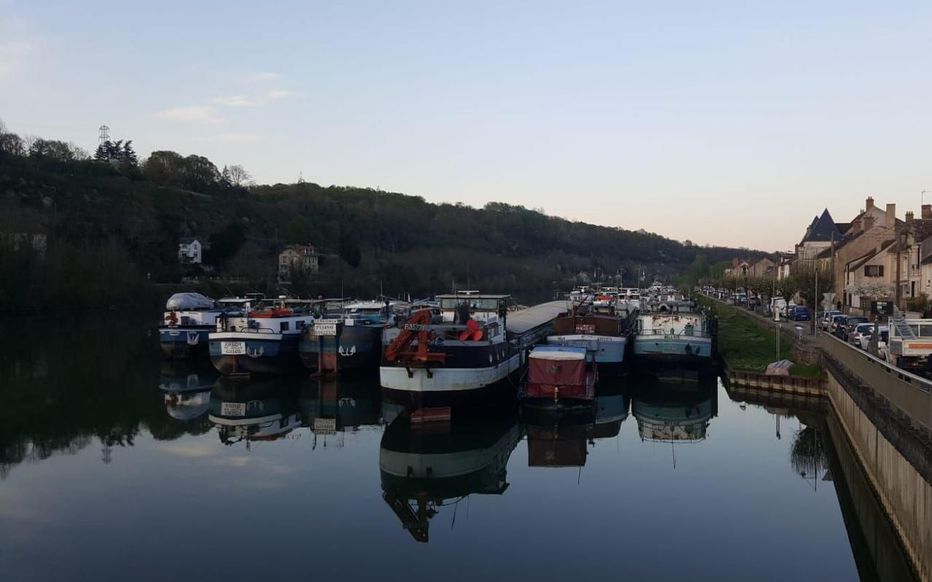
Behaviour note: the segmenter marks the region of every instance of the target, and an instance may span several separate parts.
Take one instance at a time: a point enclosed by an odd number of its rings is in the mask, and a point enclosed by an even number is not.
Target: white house
[[[196,238],[188,237],[184,237],[179,240],[178,249],[178,259],[181,264],[202,264],[202,256],[203,244]]]

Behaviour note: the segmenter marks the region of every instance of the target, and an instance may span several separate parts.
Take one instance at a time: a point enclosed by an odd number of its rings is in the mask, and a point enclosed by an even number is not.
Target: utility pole
[[[901,279],[901,254],[903,242],[906,234],[904,230],[903,232],[898,233],[897,240],[896,266],[895,273],[896,280],[895,281],[895,304],[897,309],[902,309],[901,303],[901,287],[900,283]]]
[[[780,361],[780,335],[781,323],[777,322],[775,327],[776,331],[776,356],[775,361]]]
[[[817,318],[818,314],[819,294],[819,276],[820,266],[817,261],[816,265],[815,276],[815,292],[813,300],[813,311],[811,324],[813,337],[814,335],[815,337],[817,328],[816,323]]]

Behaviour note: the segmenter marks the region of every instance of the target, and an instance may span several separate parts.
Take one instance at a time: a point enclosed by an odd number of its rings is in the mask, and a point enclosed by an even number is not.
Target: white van
[[[786,313],[787,303],[785,299],[780,296],[772,297],[769,305],[770,311],[774,316],[779,315],[785,317]]]

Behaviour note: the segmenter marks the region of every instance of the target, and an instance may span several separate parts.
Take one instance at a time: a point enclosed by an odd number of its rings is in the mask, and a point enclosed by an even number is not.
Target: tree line
[[[432,204],[422,197],[365,188],[320,185],[302,181],[290,184],[255,185],[249,173],[239,165],[218,166],[204,156],[160,150],[137,162],[132,139],[102,144],[92,158],[71,144],[43,139],[39,146],[0,129],[0,204],[7,220],[0,220],[0,231],[28,230],[48,235],[48,253],[44,263],[28,253],[0,248],[4,264],[12,265],[0,282],[0,306],[80,295],[71,285],[88,286],[82,305],[96,292],[112,302],[129,293],[142,293],[155,282],[176,283],[192,269],[179,264],[176,245],[180,237],[195,236],[208,242],[205,259],[213,268],[216,292],[238,291],[228,281],[239,281],[245,290],[284,291],[304,296],[369,295],[422,296],[467,287],[510,293],[524,301],[547,299],[577,284],[599,282],[630,286],[661,279],[672,283],[700,260],[712,265],[736,255],[761,256],[746,249],[695,246],[652,234],[571,221],[500,201],[476,208],[461,204]],[[311,244],[320,252],[320,272],[299,277],[289,289],[277,289],[277,254],[286,244]],[[115,273],[105,290],[92,282],[106,277],[100,271],[75,283],[65,265],[80,262],[66,253],[86,255]],[[61,257],[61,274],[49,273],[51,256]]]

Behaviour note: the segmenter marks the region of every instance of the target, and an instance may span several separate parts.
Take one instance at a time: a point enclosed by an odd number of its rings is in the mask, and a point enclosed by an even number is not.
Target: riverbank
[[[718,352],[730,370],[763,373],[769,364],[778,360],[793,360],[793,344],[784,337],[780,338],[778,351],[776,333],[775,329],[767,329],[735,308],[708,298],[700,298],[700,304],[710,308],[719,320],[718,333]],[[820,378],[823,372],[817,364],[795,363],[790,369],[790,374],[795,377],[806,378]]]

